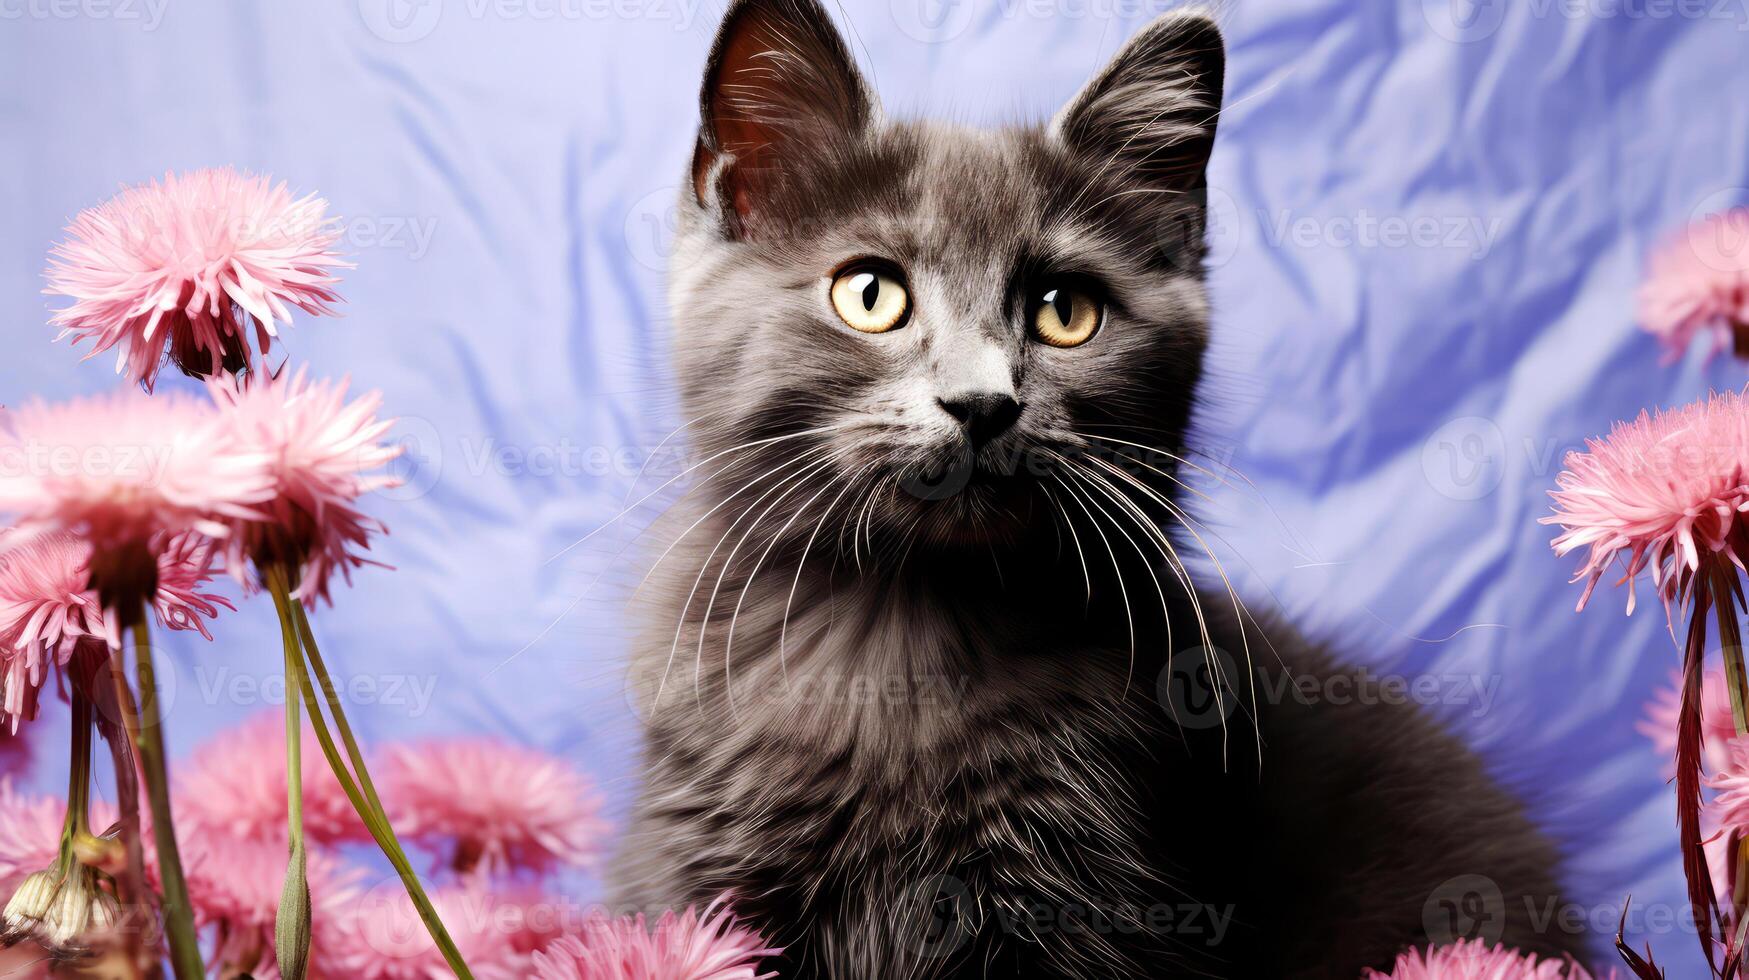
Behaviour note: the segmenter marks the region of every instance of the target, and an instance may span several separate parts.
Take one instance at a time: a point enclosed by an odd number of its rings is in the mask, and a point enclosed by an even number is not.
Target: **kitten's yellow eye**
[[[856,267],[840,273],[831,286],[831,299],[837,313],[847,325],[861,332],[880,333],[896,329],[904,324],[910,312],[910,298],[906,289],[895,276],[878,268]]]
[[[1052,285],[1038,295],[1032,317],[1032,331],[1037,339],[1052,346],[1063,348],[1075,347],[1086,342],[1097,332],[1103,317],[1103,304],[1086,292],[1068,285]]]

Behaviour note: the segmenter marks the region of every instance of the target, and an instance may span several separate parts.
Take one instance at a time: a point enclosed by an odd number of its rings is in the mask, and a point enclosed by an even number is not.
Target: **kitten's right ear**
[[[1067,146],[1106,162],[1126,165],[1139,179],[1164,187],[1181,190],[1200,185],[1212,150],[1223,91],[1224,46],[1219,27],[1209,15],[1192,10],[1180,10],[1161,16],[1125,45],[1112,60],[1053,120],[1050,131]]]
[[[698,203],[708,205],[714,197],[731,234],[740,237],[785,164],[801,146],[797,141],[816,141],[863,131],[872,117],[872,99],[841,37],[817,0],[735,0],[726,15],[711,52],[701,92],[701,127],[690,174]]]

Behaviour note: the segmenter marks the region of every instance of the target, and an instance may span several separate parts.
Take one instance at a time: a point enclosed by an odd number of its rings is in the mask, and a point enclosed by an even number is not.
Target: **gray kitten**
[[[1354,977],[1411,945],[1475,935],[1546,953],[1578,950],[1580,936],[1546,931],[1557,896],[1552,849],[1464,747],[1415,707],[1262,698],[1235,663],[1245,657],[1315,688],[1347,670],[1286,628],[1241,617],[1223,592],[1200,596],[1176,555],[1188,542],[1178,479],[1210,321],[1202,275],[1205,167],[1214,139],[1225,57],[1218,27],[1201,15],[1169,14],[1140,34],[1047,125],[986,132],[883,117],[830,20],[813,0],[736,0],[721,27],[704,80],[701,126],[672,267],[677,370],[702,478],[667,517],[632,672],[648,730],[645,782],[614,876],[620,901],[649,908],[707,902],[728,891],[740,916],[785,951],[765,964],[789,977]]]

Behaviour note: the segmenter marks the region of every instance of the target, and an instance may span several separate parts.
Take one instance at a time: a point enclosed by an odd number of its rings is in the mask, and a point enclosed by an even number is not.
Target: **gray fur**
[[[650,908],[702,903],[732,891],[737,911],[787,952],[769,965],[790,977],[1352,977],[1428,937],[1453,881],[1479,874],[1501,893],[1483,934],[1534,950],[1570,951],[1579,937],[1534,931],[1528,911],[1556,898],[1553,850],[1458,742],[1412,707],[1251,702],[1244,678],[1223,677],[1221,696],[1243,706],[1223,726],[1180,726],[1160,680],[1205,640],[1297,677],[1326,678],[1347,670],[1283,626],[1237,620],[1226,598],[1183,588],[1167,545],[1183,548],[1176,477],[1209,327],[1202,273],[1202,178],[1220,101],[1220,34],[1206,18],[1169,15],[1139,35],[1050,125],[986,132],[883,118],[826,16],[809,0],[740,0],[732,6],[706,76],[701,132],[671,274],[678,372],[701,479],[661,522],[631,672],[647,727],[645,783],[614,874],[619,901]],[[860,334],[839,323],[826,294],[836,268],[872,256],[902,269],[914,298],[910,322],[886,334]],[[1096,281],[1110,302],[1102,330],[1084,346],[1060,350],[1028,339],[1026,285],[1055,274]],[[974,452],[936,399],[967,392],[1002,392],[1025,405],[1013,429]]]

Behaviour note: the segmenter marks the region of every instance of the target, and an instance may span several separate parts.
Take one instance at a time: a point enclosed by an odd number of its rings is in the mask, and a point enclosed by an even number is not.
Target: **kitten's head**
[[[1046,125],[989,131],[885,118],[828,17],[813,0],[737,0],[720,30],[704,80],[701,123],[671,272],[678,369],[688,414],[705,454],[721,453],[741,476],[712,484],[720,498],[761,477],[745,500],[792,477],[789,511],[810,499],[819,512],[841,491],[869,527],[903,530],[937,542],[986,541],[1029,523],[1033,505],[1071,492],[1061,481],[1086,481],[1089,453],[1110,457],[1126,444],[1178,449],[1188,418],[1206,341],[1207,303],[1202,282],[1205,166],[1213,143],[1224,61],[1219,29],[1200,14],[1167,14],[1136,37]]]

